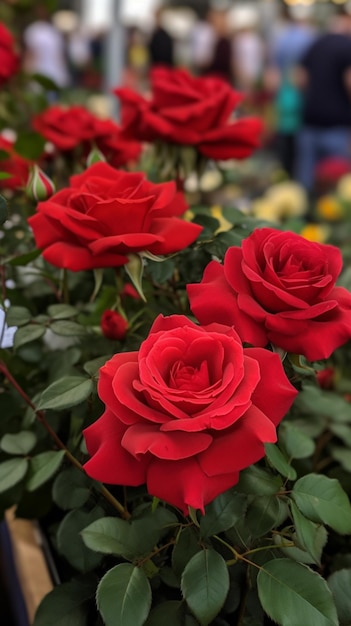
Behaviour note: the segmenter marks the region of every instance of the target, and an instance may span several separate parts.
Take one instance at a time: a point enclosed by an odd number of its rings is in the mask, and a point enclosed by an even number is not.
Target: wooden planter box
[[[2,524],[0,537],[1,541],[1,554],[6,586],[9,598],[9,604],[13,617],[14,626],[28,626],[32,624],[36,610],[43,597],[54,587],[45,556],[40,532],[36,522],[16,518],[14,509],[10,509],[6,514],[5,520]]]

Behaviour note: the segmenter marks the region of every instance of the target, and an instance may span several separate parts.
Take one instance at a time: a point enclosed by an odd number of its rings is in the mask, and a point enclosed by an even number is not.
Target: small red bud
[[[109,309],[104,311],[102,315],[100,323],[102,332],[104,336],[110,339],[120,340],[124,338],[128,329],[128,323],[126,319],[119,313],[115,311]]]
[[[26,192],[28,197],[37,202],[46,200],[52,196],[55,191],[55,186],[53,182],[44,172],[39,166],[35,164],[32,168],[29,177],[26,188]]]
[[[324,369],[317,372],[316,375],[317,381],[319,385],[322,389],[333,389],[334,385],[334,383],[335,371],[333,367],[329,367]]]

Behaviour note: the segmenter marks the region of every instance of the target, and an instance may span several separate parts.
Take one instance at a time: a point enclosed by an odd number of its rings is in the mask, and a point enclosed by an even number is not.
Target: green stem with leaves
[[[72,465],[82,472],[85,473],[83,466],[68,449],[46,420],[44,411],[38,410],[28,396],[9,371],[4,362],[0,362],[0,370],[10,383],[23,399],[26,403],[35,413],[37,419],[44,427],[58,448],[64,451],[67,459],[71,462]],[[119,515],[125,519],[129,519],[131,516],[127,510],[111,493],[107,488],[102,485],[99,485],[98,489],[105,499],[118,511]]]

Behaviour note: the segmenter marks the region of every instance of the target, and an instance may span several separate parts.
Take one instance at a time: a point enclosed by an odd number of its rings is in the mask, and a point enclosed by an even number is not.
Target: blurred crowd
[[[297,180],[310,194],[317,192],[319,173],[334,171],[340,174],[351,171],[351,14],[345,5],[334,5],[326,20],[317,19],[313,4],[282,5],[272,21],[264,21],[258,10],[248,5],[234,5],[226,0],[209,1],[206,13],[199,15],[178,33],[167,7],[163,3],[155,11],[152,28],[142,28],[139,24],[126,27],[124,71],[121,81],[124,85],[144,92],[148,90],[150,72],[155,65],[184,66],[197,76],[218,75],[244,94],[242,109],[245,114],[252,113],[263,118],[265,123],[264,147],[274,155],[287,177]],[[36,18],[23,32],[23,64],[26,70],[44,75],[63,88],[71,87],[103,90],[104,56],[104,32],[86,33],[77,21],[64,33],[38,2]]]

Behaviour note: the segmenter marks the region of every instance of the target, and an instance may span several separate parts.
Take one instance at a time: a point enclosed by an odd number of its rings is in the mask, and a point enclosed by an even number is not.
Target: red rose
[[[59,151],[69,151],[79,146],[83,146],[83,151],[86,155],[91,148],[93,143],[98,147],[112,166],[119,167],[130,161],[134,161],[138,159],[141,149],[141,145],[135,142],[127,141],[121,137],[121,128],[111,120],[101,120],[82,106],[78,105],[67,107],[60,105],[53,105],[33,118],[32,127],[46,139],[54,144]]]
[[[248,157],[259,144],[259,136],[262,129],[261,121],[255,118],[232,119],[232,113],[243,97],[231,88],[226,81],[213,77],[193,77],[186,70],[157,67],[151,73],[152,98],[148,100],[128,88],[118,88],[113,91],[120,98],[122,109],[122,127],[126,136],[140,141],[153,142],[159,140],[164,142],[195,146],[200,153],[209,158],[220,160],[233,158],[240,159]]]
[[[23,157],[16,153],[13,147],[13,142],[8,140],[1,136],[0,137],[0,172],[4,172],[10,175],[8,178],[0,179],[0,188],[10,189],[15,190],[25,186],[27,183],[32,163]]]
[[[292,232],[283,232],[270,228],[256,229],[240,246],[227,249],[223,266],[214,260],[206,267],[201,284],[187,285],[192,311],[201,323],[206,324],[215,321],[235,326],[242,340],[256,346],[264,346],[269,342],[287,351],[304,355],[310,360],[326,359],[333,351],[351,338],[351,294],[344,288],[334,286],[342,268],[341,253],[336,247],[312,242]]]
[[[105,310],[101,318],[101,329],[104,336],[110,339],[119,340],[123,339],[125,337],[128,327],[128,322],[122,315],[115,311],[111,310]]]
[[[89,476],[105,483],[135,486],[147,483],[149,493],[187,512],[189,506],[203,510],[205,505],[237,482],[240,470],[264,457],[264,442],[276,442],[276,427],[291,405],[297,392],[288,381],[278,355],[261,348],[244,349],[238,336],[232,328],[214,324],[206,328],[198,326],[184,316],[173,315],[167,318],[161,315],[155,321],[139,352],[120,353],[111,358],[100,371],[98,392],[106,408],[101,418],[83,432],[91,459],[84,466]]]
[[[0,85],[2,85],[8,81],[19,69],[19,57],[15,49],[15,42],[12,35],[4,25],[3,23],[0,23]]]
[[[188,209],[183,194],[177,192],[175,182],[154,184],[146,180],[142,173],[129,173],[115,169],[103,161],[93,165],[81,174],[70,177],[70,187],[60,190],[48,200],[37,205],[37,213],[28,220],[33,230],[37,246],[43,249],[43,257],[55,266],[77,271],[94,268],[122,266],[128,262],[128,255],[145,251],[158,255],[165,255],[177,252],[195,241],[202,229],[199,225],[190,223],[178,218]]]
[[[335,369],[332,367],[328,367],[324,369],[317,371],[316,374],[317,381],[320,387],[323,389],[329,390],[334,388],[335,373]]]

